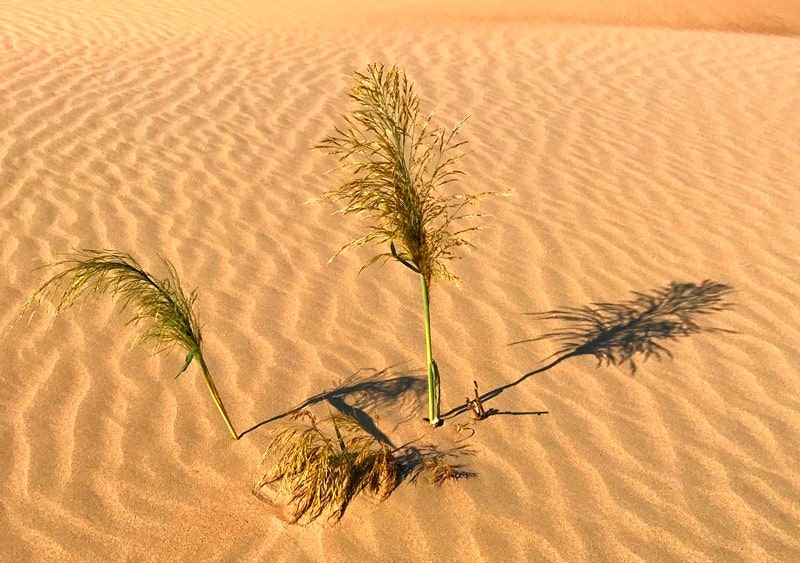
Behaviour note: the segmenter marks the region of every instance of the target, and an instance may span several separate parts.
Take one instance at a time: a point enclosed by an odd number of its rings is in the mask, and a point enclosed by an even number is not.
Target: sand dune
[[[229,560],[791,560],[800,557],[800,299],[797,209],[799,201],[800,11],[783,3],[664,3],[637,11],[621,0],[601,13],[584,2],[535,6],[517,1],[500,10],[474,3],[397,2],[391,13],[357,2],[280,3],[266,11],[261,2],[19,2],[0,0],[0,251],[3,267],[0,322],[5,327],[48,272],[33,270],[73,248],[114,248],[130,252],[159,273],[158,252],[174,262],[188,288],[197,287],[208,362],[233,420],[245,437],[232,444],[194,368],[173,380],[183,358],[130,347],[135,332],[109,301],[69,311],[50,324],[44,311],[0,340],[3,363],[0,426],[4,454],[0,460],[0,550],[8,560],[224,559]],[[512,193],[486,202],[475,249],[453,265],[462,286],[436,286],[432,295],[434,344],[442,375],[444,411],[461,406],[475,378],[498,414],[478,423],[459,413],[433,432],[424,425],[424,354],[417,282],[392,264],[357,272],[368,253],[348,252],[327,265],[328,257],[362,230],[359,222],[307,201],[333,185],[330,157],[312,149],[348,107],[345,95],[353,73],[370,60],[402,65],[444,125],[468,115],[465,189]],[[404,484],[383,504],[358,498],[337,526],[292,526],[249,491],[273,423],[261,424],[326,391],[366,413],[396,446],[409,442],[453,448],[458,424],[470,424],[476,434],[462,443],[475,451],[462,462],[477,476],[437,488],[424,481]],[[706,278],[734,287],[736,306],[705,321],[734,332],[705,332],[665,343],[673,357],[637,361],[637,372],[578,355],[542,371],[557,345],[547,340],[508,346],[558,328],[523,313],[622,300],[676,282],[700,282]]]

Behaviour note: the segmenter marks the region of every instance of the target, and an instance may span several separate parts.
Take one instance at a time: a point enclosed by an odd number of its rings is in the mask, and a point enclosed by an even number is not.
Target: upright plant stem
[[[202,371],[205,382],[214,402],[234,440],[238,440],[239,438],[230,420],[220,399],[208,369],[203,358],[202,354],[198,351],[196,355]]]
[[[428,373],[428,393],[429,421],[432,426],[439,426],[441,422],[440,417],[440,386],[438,369],[432,355],[432,350],[428,284],[424,276],[420,273],[423,300],[427,363]]]

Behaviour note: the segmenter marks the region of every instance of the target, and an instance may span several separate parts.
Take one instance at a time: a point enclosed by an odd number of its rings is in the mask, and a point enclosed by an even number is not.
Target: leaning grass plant
[[[341,519],[350,501],[361,492],[366,491],[384,500],[394,489],[399,482],[399,468],[390,448],[367,432],[354,417],[341,414],[329,416],[329,429],[322,427],[311,411],[303,410],[294,415],[295,422],[278,429],[262,458],[262,467],[273,461],[256,482],[254,491],[258,496],[263,488],[275,483],[279,495],[288,495],[290,504],[295,504],[291,522],[295,523],[304,518],[310,522],[328,511],[330,520],[337,521]]]
[[[456,139],[464,124],[464,119],[451,129],[434,126],[431,115],[425,116],[421,113],[419,99],[403,70],[395,66],[388,69],[379,64],[370,64],[365,73],[357,73],[349,95],[355,106],[351,113],[342,116],[343,124],[317,146],[340,159],[340,164],[336,169],[350,178],[337,188],[327,192],[318,199],[343,202],[340,213],[362,215],[369,224],[368,233],[344,246],[337,254],[349,248],[376,245],[385,249],[366,261],[362,268],[381,260],[396,260],[419,276],[422,293],[428,378],[428,419],[432,426],[440,425],[440,384],[438,367],[433,357],[430,318],[430,287],[436,279],[455,279],[447,266],[459,247],[472,246],[464,236],[477,227],[458,228],[459,220],[474,216],[464,211],[484,194],[469,195],[444,191],[448,184],[454,183],[463,172],[457,167],[464,142]]]
[[[185,362],[178,375],[184,372],[193,360],[198,363],[210,394],[232,437],[238,439],[237,434],[218,394],[202,353],[202,339],[198,321],[193,308],[196,298],[194,290],[187,296],[181,287],[177,272],[168,260],[162,259],[167,271],[167,277],[163,279],[155,278],[145,271],[134,258],[127,254],[114,251],[85,250],[68,259],[52,264],[64,268],[40,287],[24,304],[20,317],[30,310],[31,314],[45,301],[57,302],[54,314],[64,311],[80,301],[96,299],[108,295],[115,297],[122,303],[123,309],[130,305],[136,310],[128,324],[144,324],[145,328],[139,334],[134,344],[152,344],[155,354],[177,347],[186,351]]]

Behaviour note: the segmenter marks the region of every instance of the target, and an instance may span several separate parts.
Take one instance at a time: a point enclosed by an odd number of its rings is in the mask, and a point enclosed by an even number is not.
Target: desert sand
[[[800,6],[795,2],[673,1],[642,8],[640,2],[509,2],[502,10],[476,0],[377,2],[214,0],[0,0],[0,326],[9,327],[24,301],[53,271],[37,269],[75,248],[111,248],[129,252],[158,274],[160,253],[173,261],[186,288],[196,288],[208,363],[242,440],[231,441],[195,367],[174,380],[183,358],[130,347],[136,333],[110,299],[15,326],[1,342],[0,560],[554,561],[786,561],[800,559],[800,305]],[[442,378],[444,412],[458,408],[476,380],[497,413],[478,423],[459,410],[435,431],[425,425],[424,340],[418,282],[405,268],[391,263],[357,272],[370,253],[350,251],[328,264],[329,256],[364,229],[358,219],[337,215],[333,205],[306,202],[335,185],[332,158],[311,148],[339,122],[353,74],[371,61],[403,66],[438,123],[450,126],[468,114],[462,190],[509,192],[483,203],[473,249],[452,265],[461,284],[438,284],[432,292],[433,343]],[[382,504],[359,496],[338,524],[289,525],[283,507],[259,500],[251,492],[259,460],[283,414],[326,393],[369,416],[395,446],[411,443],[451,448],[465,425],[473,429],[462,464],[473,476],[439,486],[405,482]],[[729,332],[704,332],[663,342],[672,356],[636,360],[637,372],[581,354],[546,368],[558,344],[548,339],[513,345],[559,328],[525,313],[624,301],[674,282],[698,283],[707,279],[734,287],[733,307],[701,320]]]

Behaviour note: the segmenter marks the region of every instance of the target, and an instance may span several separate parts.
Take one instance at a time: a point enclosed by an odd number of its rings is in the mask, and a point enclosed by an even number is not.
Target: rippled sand
[[[16,326],[0,344],[3,367],[0,400],[0,549],[10,560],[85,559],[417,560],[790,560],[800,558],[800,235],[800,112],[800,16],[779,3],[671,2],[648,10],[620,1],[603,13],[581,2],[531,8],[519,1],[495,12],[477,2],[399,2],[389,15],[369,3],[312,1],[279,3],[268,11],[257,1],[104,2],[0,0],[0,322],[6,327],[48,272],[33,270],[73,248],[114,248],[132,253],[159,274],[159,252],[174,262],[187,288],[197,287],[208,361],[235,426],[250,433],[232,443],[194,367],[175,381],[181,354],[154,357],[131,345],[135,332],[109,301]],[[331,157],[310,149],[348,108],[346,93],[354,71],[371,61],[402,65],[443,125],[468,115],[464,189],[512,193],[485,203],[475,249],[453,265],[462,285],[433,288],[433,344],[442,375],[444,411],[460,407],[476,379],[497,414],[477,424],[460,410],[435,432],[424,425],[424,352],[417,280],[393,263],[356,273],[367,253],[349,252],[327,265],[328,257],[363,229],[358,220],[333,214],[333,206],[305,203],[333,185]],[[275,422],[259,425],[326,391],[367,414],[396,447],[411,441],[452,447],[459,423],[474,428],[464,465],[477,476],[443,486],[405,483],[383,504],[358,498],[337,526],[288,526],[280,509],[255,499],[249,488]],[[547,367],[557,344],[547,339],[511,346],[559,328],[524,313],[603,302],[619,303],[674,282],[701,282],[704,278],[733,286],[735,307],[702,320],[731,332],[706,332],[663,342],[673,357],[637,359],[637,372],[580,355]]]

